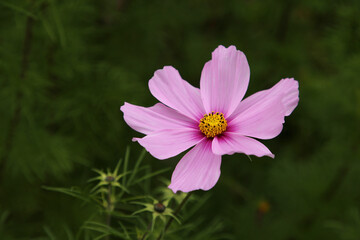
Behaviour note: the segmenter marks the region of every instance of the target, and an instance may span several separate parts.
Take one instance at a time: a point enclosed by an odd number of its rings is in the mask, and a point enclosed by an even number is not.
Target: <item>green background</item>
[[[360,153],[359,149],[360,137],[360,1],[327,1],[315,0],[293,1],[250,0],[212,1],[199,0],[177,1],[122,0],[86,1],[34,0],[20,1],[0,0],[0,229],[0,239],[47,239],[46,229],[52,229],[62,239],[66,239],[63,226],[75,232],[89,216],[89,209],[74,198],[44,190],[42,186],[85,186],[89,178],[95,176],[91,169],[114,167],[129,145],[133,156],[138,156],[141,150],[137,143],[130,142],[133,136],[142,136],[126,126],[119,108],[124,102],[150,107],[158,101],[149,92],[147,83],[155,71],[166,65],[174,66],[187,81],[198,87],[202,68],[218,45],[234,45],[246,54],[251,70],[250,84],[246,96],[272,86],[285,77],[293,77],[300,82],[300,103],[291,116],[287,117],[282,134],[274,139],[263,141],[275,155],[275,159],[252,157],[252,162],[242,153],[223,157],[220,180],[210,192],[194,192],[199,196],[211,195],[194,218],[205,217],[206,221],[218,227],[214,238],[295,240],[306,239],[360,239]],[[158,161],[147,154],[144,161],[156,170],[168,167],[174,168],[181,156],[165,161]],[[267,201],[271,208],[265,213],[259,213],[259,201]],[[170,180],[170,170],[162,176]],[[159,183],[152,181],[154,188]]]

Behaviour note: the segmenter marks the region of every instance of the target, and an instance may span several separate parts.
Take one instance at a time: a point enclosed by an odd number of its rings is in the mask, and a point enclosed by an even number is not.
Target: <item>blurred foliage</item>
[[[98,176],[89,180],[95,186],[90,189],[91,185],[87,186],[83,189],[77,187],[65,188],[43,186],[43,189],[65,194],[83,201],[84,205],[89,205],[93,208],[88,218],[76,232],[72,232],[69,228],[64,228],[63,234],[52,231],[50,227],[45,225],[44,230],[50,239],[56,239],[56,234],[60,234],[60,238],[64,240],[65,234],[68,239],[108,239],[112,238],[121,239],[187,239],[191,238],[196,239],[216,239],[221,236],[218,232],[221,228],[221,224],[210,228],[203,227],[204,223],[203,219],[191,219],[191,215],[198,212],[199,208],[203,206],[207,198],[202,199],[195,197],[190,198],[191,194],[180,193],[174,194],[167,186],[171,183],[165,180],[153,193],[149,188],[149,181],[155,176],[161,174],[165,170],[155,171],[150,171],[150,166],[146,164],[142,166],[145,151],[143,151],[135,162],[134,168],[129,169],[128,166],[130,155],[130,151],[128,147],[124,158],[124,162],[121,158],[117,165],[113,171],[109,170],[105,171],[94,169]],[[182,218],[183,222],[179,220],[181,210],[186,207],[188,200],[192,202],[192,206],[187,208]],[[178,224],[171,224],[174,219]],[[203,230],[198,231],[199,227]],[[144,192],[149,194],[144,195]]]
[[[185,221],[203,221],[202,225],[170,235],[175,239],[190,235],[190,239],[210,239],[208,233],[213,230],[231,239],[359,239],[358,213],[360,196],[356,186],[360,179],[360,80],[360,2],[355,0],[335,0],[273,1],[267,0],[227,1],[199,0],[185,1],[105,0],[101,1],[81,0],[0,0],[0,239],[70,239],[92,215],[98,213],[97,208],[65,195],[43,189],[44,185],[69,189],[72,185],[84,190],[88,185],[87,180],[96,175],[88,170],[113,168],[134,136],[139,136],[124,123],[119,107],[126,101],[137,105],[150,106],[157,102],[148,91],[147,83],[154,71],[166,65],[171,65],[178,69],[184,79],[198,87],[202,67],[210,58],[210,53],[219,45],[234,45],[246,53],[251,69],[251,81],[247,95],[272,86],[283,77],[295,77],[300,83],[300,105],[286,121],[283,132],[277,138],[264,142],[276,156],[274,160],[252,157],[252,162],[240,154],[223,157],[222,174],[218,183],[209,193],[199,191],[193,194],[204,201],[196,214]],[[146,154],[142,164],[149,166],[147,174],[169,167],[173,169],[180,156],[166,161],[158,161]],[[148,177],[142,194],[154,195],[151,190],[163,184]],[[136,144],[131,144],[132,156],[140,154],[141,148]],[[128,168],[133,170],[137,159],[129,157]],[[268,211],[261,210],[264,200],[269,206]],[[161,174],[166,179],[170,179],[171,171]],[[222,235],[209,235],[216,239],[225,239]],[[121,227],[115,231],[124,232]],[[186,211],[184,216],[192,215]]]

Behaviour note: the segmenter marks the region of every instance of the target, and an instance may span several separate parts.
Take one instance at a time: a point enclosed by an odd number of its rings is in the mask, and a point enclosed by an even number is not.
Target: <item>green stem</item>
[[[15,108],[13,114],[9,123],[8,131],[5,138],[5,142],[3,144],[4,150],[0,159],[0,176],[3,176],[3,172],[7,161],[12,150],[13,146],[13,140],[20,122],[21,118],[22,105],[21,102],[22,98],[22,94],[20,88],[16,91],[15,101],[14,99]],[[25,33],[23,45],[22,58],[20,66],[20,85],[25,81],[27,72],[28,71],[30,50],[31,50],[32,37],[32,33],[34,20],[33,18],[29,16],[26,21]]]
[[[107,203],[107,212],[106,223],[110,228],[111,224],[111,213],[113,205],[112,204],[111,198],[112,192],[112,188],[111,184],[108,184],[108,188]],[[106,238],[108,240],[110,239],[108,235]]]
[[[146,231],[141,239],[144,240],[146,239],[146,237],[150,230],[153,223],[151,220],[147,227],[147,231]]]
[[[180,211],[192,194],[192,192],[189,192],[176,209],[174,213],[175,216],[177,217],[177,216]],[[158,240],[159,240],[164,236],[165,236],[166,231],[167,231],[174,219],[175,218],[170,218],[167,223],[164,229],[164,232],[163,233],[159,235]]]

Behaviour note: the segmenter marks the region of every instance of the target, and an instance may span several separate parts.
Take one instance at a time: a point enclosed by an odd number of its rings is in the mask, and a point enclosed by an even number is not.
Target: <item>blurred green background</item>
[[[291,116],[287,117],[283,132],[275,139],[263,141],[275,155],[275,159],[252,157],[252,162],[244,155],[223,156],[222,174],[218,183],[210,192],[196,191],[197,196],[211,195],[195,217],[205,217],[209,223],[218,218],[221,228],[217,231],[231,239],[274,239],[289,240],[312,239],[360,239],[360,147],[360,1],[330,1],[314,0],[294,1],[246,0],[215,1],[195,0],[180,1],[118,0],[67,0],[28,0],[24,1],[0,0],[0,239],[46,239],[44,225],[61,235],[63,225],[74,232],[92,213],[77,200],[57,193],[46,191],[41,186],[84,186],[94,174],[90,169],[114,167],[128,144],[134,157],[142,150],[137,143],[131,143],[132,136],[141,136],[126,125],[118,108],[125,102],[149,107],[158,101],[149,93],[147,83],[155,71],[166,65],[174,66],[188,82],[198,87],[202,66],[210,59],[212,51],[219,45],[234,45],[246,54],[251,70],[250,86],[246,96],[272,86],[285,77],[294,77],[300,83],[300,103]],[[174,168],[181,156],[165,161],[158,161],[147,154],[144,161],[156,170],[168,167]],[[162,176],[170,180],[170,170]],[[154,188],[159,183],[152,181]]]

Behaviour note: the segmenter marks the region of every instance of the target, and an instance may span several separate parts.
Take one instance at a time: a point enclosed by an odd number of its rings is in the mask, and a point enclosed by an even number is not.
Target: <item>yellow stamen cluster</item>
[[[205,114],[203,118],[200,120],[199,127],[200,131],[205,134],[207,138],[212,138],[222,133],[226,130],[227,125],[227,121],[225,119],[223,114],[218,112],[215,113],[214,110],[213,112],[209,114]]]

